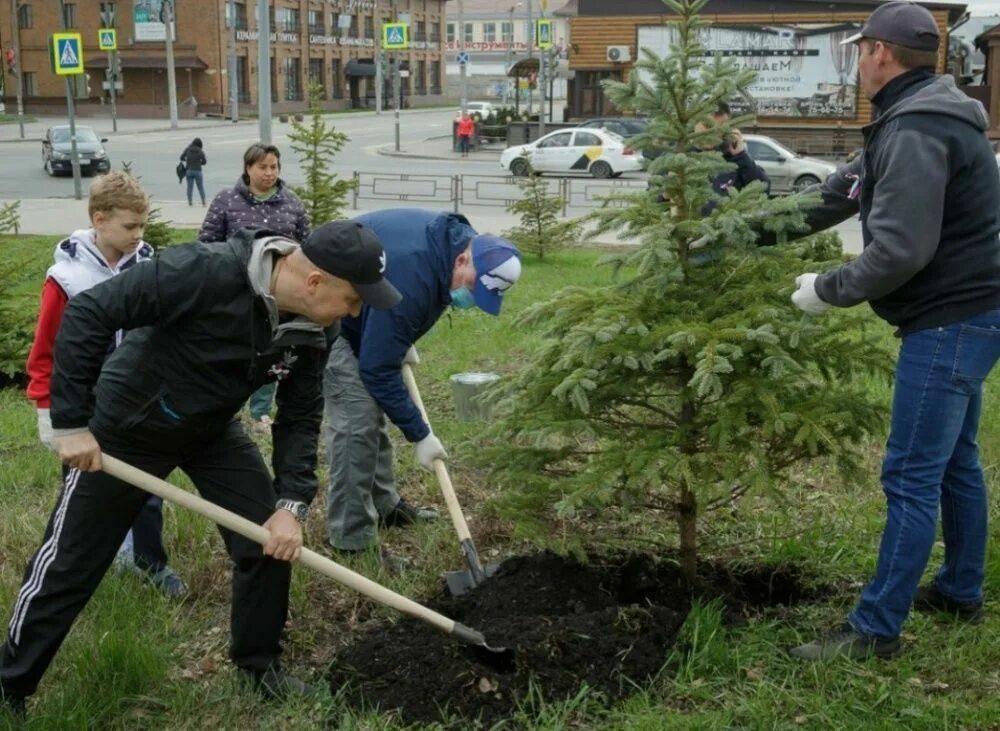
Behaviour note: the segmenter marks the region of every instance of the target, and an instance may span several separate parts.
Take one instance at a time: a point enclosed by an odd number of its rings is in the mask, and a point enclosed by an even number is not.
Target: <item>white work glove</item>
[[[793,304],[805,313],[812,315],[821,315],[831,308],[831,305],[821,299],[815,289],[815,282],[818,276],[816,273],[805,273],[797,277],[795,281],[797,288],[791,297]]]
[[[696,250],[705,247],[709,242],[709,236],[705,235],[693,241],[688,244],[688,250]]]
[[[405,354],[402,362],[411,366],[417,366],[420,362],[420,358],[415,348],[415,345],[411,345]]]
[[[51,450],[54,450],[53,437],[53,430],[50,417],[50,409],[46,408],[37,408],[37,425],[39,438],[42,443]]]
[[[441,442],[433,433],[429,433],[428,435],[416,443],[416,458],[420,465],[429,471],[434,471],[434,460],[437,459],[445,460],[448,456]]]

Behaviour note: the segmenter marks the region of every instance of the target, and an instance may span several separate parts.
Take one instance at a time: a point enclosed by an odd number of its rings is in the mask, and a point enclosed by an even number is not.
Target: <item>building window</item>
[[[20,6],[17,11],[18,15],[18,25],[19,29],[31,29],[33,26],[32,7],[26,4]]]
[[[434,95],[441,95],[441,66],[440,61],[434,60],[430,62],[430,77],[429,81],[430,89],[430,93]]]
[[[301,18],[300,11],[296,8],[279,8],[277,11],[277,20],[278,26],[276,30],[281,32],[296,33],[300,30],[301,24]]]
[[[248,60],[247,56],[237,56],[237,75],[238,97],[240,103],[250,103],[250,98]]]
[[[496,41],[496,24],[492,22],[488,22],[483,24],[483,32],[484,36],[483,40],[486,42],[492,43]]]
[[[309,80],[310,90],[315,86],[318,90],[321,99],[326,99],[326,87],[324,81],[324,60],[321,58],[309,58]]]
[[[270,56],[271,95],[271,102],[278,102],[278,67],[274,56]],[[261,73],[259,69],[257,73]]]
[[[513,22],[503,22],[501,26],[502,38],[503,42],[507,44],[512,44],[514,36]]]
[[[286,57],[282,59],[283,65],[283,73],[285,81],[285,101],[301,101],[303,97],[301,82],[301,64],[299,58]]]
[[[323,10],[308,10],[308,32],[312,35],[321,35],[325,34],[325,22]]]
[[[36,76],[36,72],[22,72],[23,88],[23,92],[26,97],[32,97],[37,95]]]
[[[426,60],[417,60],[416,65],[415,94],[419,95],[427,95],[426,72]]]
[[[68,29],[75,29],[77,26],[77,10],[76,3],[63,3],[63,7],[64,27]]]
[[[415,30],[413,40],[419,42],[426,42],[426,23],[422,19],[415,22]]]
[[[359,23],[357,15],[351,15],[351,22],[350,26],[348,30],[348,36],[352,38],[359,38]]]
[[[472,23],[464,23],[464,39],[465,43],[470,43],[474,42],[474,34],[473,29],[474,27]]]
[[[440,24],[438,20],[432,20],[429,24],[429,42],[433,44],[440,44]]]
[[[331,63],[331,91],[333,99],[343,99],[342,72],[342,64],[341,59],[333,59]]]
[[[365,38],[375,39],[374,22],[374,16],[366,16],[364,20],[365,24]]]
[[[246,5],[241,3],[232,3],[233,12],[235,17],[235,28],[238,30],[247,30],[248,25]]]
[[[456,38],[455,33],[455,23],[446,23],[446,43],[454,43]]]

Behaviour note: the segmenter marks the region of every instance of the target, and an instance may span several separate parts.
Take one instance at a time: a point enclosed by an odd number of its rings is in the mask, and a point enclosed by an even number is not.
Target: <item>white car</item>
[[[559,130],[544,136],[532,143],[509,147],[500,156],[500,166],[515,176],[523,176],[528,174],[529,167],[538,173],[576,173],[589,174],[597,178],[617,177],[625,172],[641,171],[643,158],[640,152],[627,146],[622,136],[600,129],[571,128]]]
[[[466,108],[470,116],[478,114],[483,120],[496,110],[496,109],[492,103],[485,101],[468,101],[466,104]],[[461,112],[461,107],[456,111],[460,116]]]
[[[750,156],[768,175],[771,181],[771,194],[794,193],[814,184],[822,182],[837,169],[836,165],[820,159],[802,156],[790,150],[774,139],[766,136],[745,134],[743,138]]]

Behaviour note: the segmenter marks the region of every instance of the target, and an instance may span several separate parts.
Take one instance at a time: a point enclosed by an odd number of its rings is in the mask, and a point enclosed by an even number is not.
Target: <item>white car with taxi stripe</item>
[[[583,128],[559,129],[531,143],[509,147],[500,156],[500,166],[515,176],[528,175],[529,167],[537,173],[589,174],[597,178],[617,177],[625,172],[634,172],[642,170],[643,157],[639,151],[629,147],[621,136],[603,129]]]

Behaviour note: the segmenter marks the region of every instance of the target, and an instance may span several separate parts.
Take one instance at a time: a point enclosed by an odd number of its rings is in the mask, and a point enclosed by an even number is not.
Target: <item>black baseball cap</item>
[[[925,7],[909,2],[890,2],[876,8],[871,14],[860,31],[843,41],[841,45],[857,42],[863,39],[881,40],[904,47],[924,51],[937,51],[940,40],[940,32],[932,14]]]
[[[331,221],[315,229],[301,246],[302,251],[313,264],[334,276],[349,281],[365,304],[377,309],[390,309],[401,301],[402,297],[398,291],[384,276],[386,265],[386,254],[378,237],[371,229],[353,221]]]

